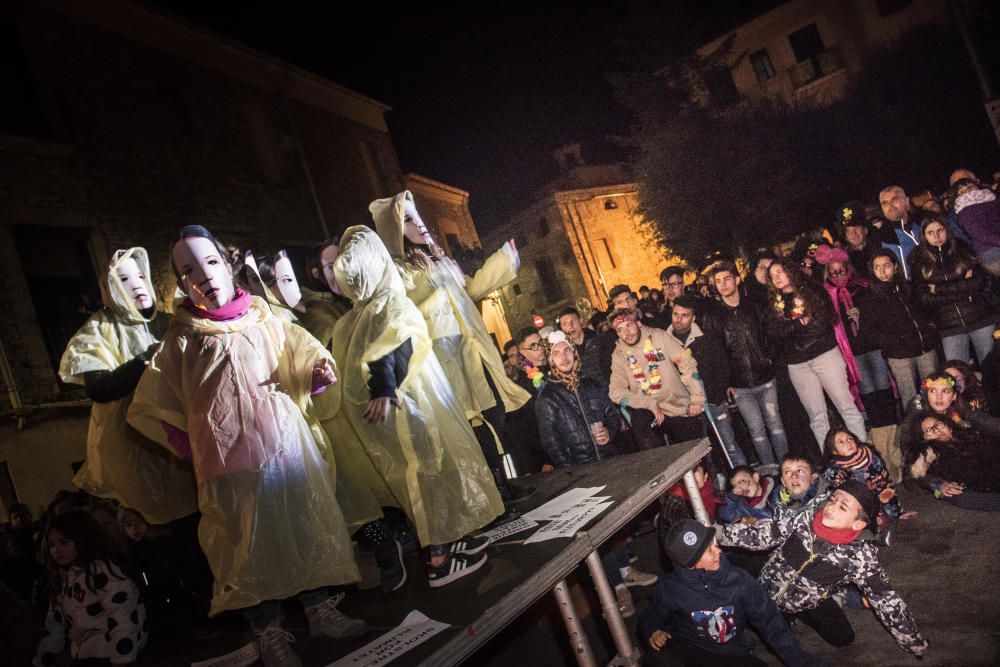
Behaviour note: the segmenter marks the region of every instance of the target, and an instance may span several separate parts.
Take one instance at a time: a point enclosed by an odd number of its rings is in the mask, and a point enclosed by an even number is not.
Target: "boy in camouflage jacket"
[[[840,588],[853,583],[867,597],[878,619],[887,628],[901,648],[921,657],[929,646],[919,632],[908,606],[889,585],[888,577],[879,562],[874,533],[867,528],[880,509],[878,501],[863,484],[850,480],[836,490],[818,496],[796,514],[784,513],[756,525],[732,524],[722,528],[718,543],[756,550],[776,548],[761,572],[759,581],[783,613],[797,616],[835,646],[848,645],[855,637],[846,616],[830,596]]]

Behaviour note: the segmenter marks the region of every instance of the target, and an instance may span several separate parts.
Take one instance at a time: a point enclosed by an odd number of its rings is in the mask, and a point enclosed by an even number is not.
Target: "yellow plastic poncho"
[[[350,540],[334,491],[331,472],[323,457],[326,437],[316,421],[307,416],[314,364],[330,355],[303,329],[276,318],[263,300],[255,296],[244,316],[218,323],[195,315],[185,307],[179,308],[161,346],[138,387],[128,416],[130,424],[172,450],[162,422],[186,432],[198,485],[198,503],[202,514],[198,538],[216,579],[211,612],[250,607],[266,600],[286,598],[304,590],[356,581],[359,577]]]
[[[413,198],[408,190],[390,198],[375,200],[369,205],[377,230],[403,277],[407,295],[417,306],[426,321],[436,355],[469,419],[475,418],[497,403],[484,375],[487,371],[502,401],[505,412],[511,412],[523,406],[532,396],[507,376],[501,356],[475,303],[490,293],[516,279],[519,260],[517,253],[506,245],[490,257],[476,274],[462,286],[445,260],[436,262],[430,272],[408,265],[405,258],[404,245],[404,205]]]
[[[336,323],[332,346],[343,372],[341,407],[375,467],[414,526],[421,544],[446,544],[486,525],[503,512],[503,505],[490,472],[470,426],[433,351],[423,318],[404,292],[402,281],[385,247],[373,230],[363,226],[350,227],[341,238],[341,254],[335,265],[336,278],[344,294],[354,302],[354,307]],[[406,376],[396,391],[400,407],[391,409],[386,423],[369,424],[362,415],[371,396],[367,384],[370,376],[369,363],[388,355],[409,339],[413,349]]]
[[[197,511],[195,482],[191,467],[172,457],[127,424],[126,415],[133,398],[129,395],[115,401],[93,404],[88,429],[86,456],[84,463],[73,480],[76,486],[95,496],[114,499],[142,513],[149,523],[166,523]],[[148,294],[154,295],[147,253],[142,247],[116,251],[100,284],[104,307],[93,315],[70,340],[60,362],[59,375],[64,383],[84,385],[84,374],[93,371],[113,371],[158,342],[158,337],[165,329],[170,316],[159,312],[147,319],[139,312],[131,295],[127,294],[118,276],[119,266],[128,259],[134,259],[146,279]]]
[[[336,299],[332,293],[325,293],[312,290],[304,286],[300,288],[302,295],[301,303],[305,308],[305,312],[299,314],[299,323],[317,339],[325,348],[329,349],[336,321],[350,309],[340,300]]]

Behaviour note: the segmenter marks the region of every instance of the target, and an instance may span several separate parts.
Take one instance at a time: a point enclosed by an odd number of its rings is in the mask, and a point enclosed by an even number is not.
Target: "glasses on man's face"
[[[925,437],[935,436],[939,434],[944,430],[945,426],[942,422],[935,422],[933,425],[925,429],[922,429],[922,432]]]
[[[830,276],[834,277],[838,277],[847,275],[848,271],[847,269],[835,269],[829,271]]]
[[[682,282],[684,281],[674,281],[665,283],[666,287],[682,287],[684,283]]]
[[[542,342],[535,342],[530,344],[526,344],[522,346],[524,349],[533,350],[538,350],[542,348]]]

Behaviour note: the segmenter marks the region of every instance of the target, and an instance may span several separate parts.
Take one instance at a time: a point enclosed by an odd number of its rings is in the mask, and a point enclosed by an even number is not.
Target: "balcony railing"
[[[794,88],[798,89],[824,77],[837,72],[843,69],[843,65],[840,60],[839,55],[835,49],[829,49],[813,57],[798,63],[789,69],[789,73]]]

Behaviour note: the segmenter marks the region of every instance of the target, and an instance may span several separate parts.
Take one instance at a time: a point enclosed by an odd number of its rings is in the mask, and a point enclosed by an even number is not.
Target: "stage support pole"
[[[566,627],[572,651],[576,658],[579,667],[598,667],[587,637],[580,622],[579,617],[571,598],[567,581],[562,578],[552,590],[557,602],[559,610]]]
[[[700,490],[694,478],[693,471],[689,470],[683,475],[683,479],[689,498],[695,518],[705,526],[711,526],[712,524],[703,503]]]
[[[616,595],[608,580],[599,555],[596,549],[587,556],[586,563],[596,587],[601,604],[604,616],[615,644],[617,656],[610,664],[618,666],[631,666],[640,664],[641,652],[632,642],[631,638],[620,612]]]

